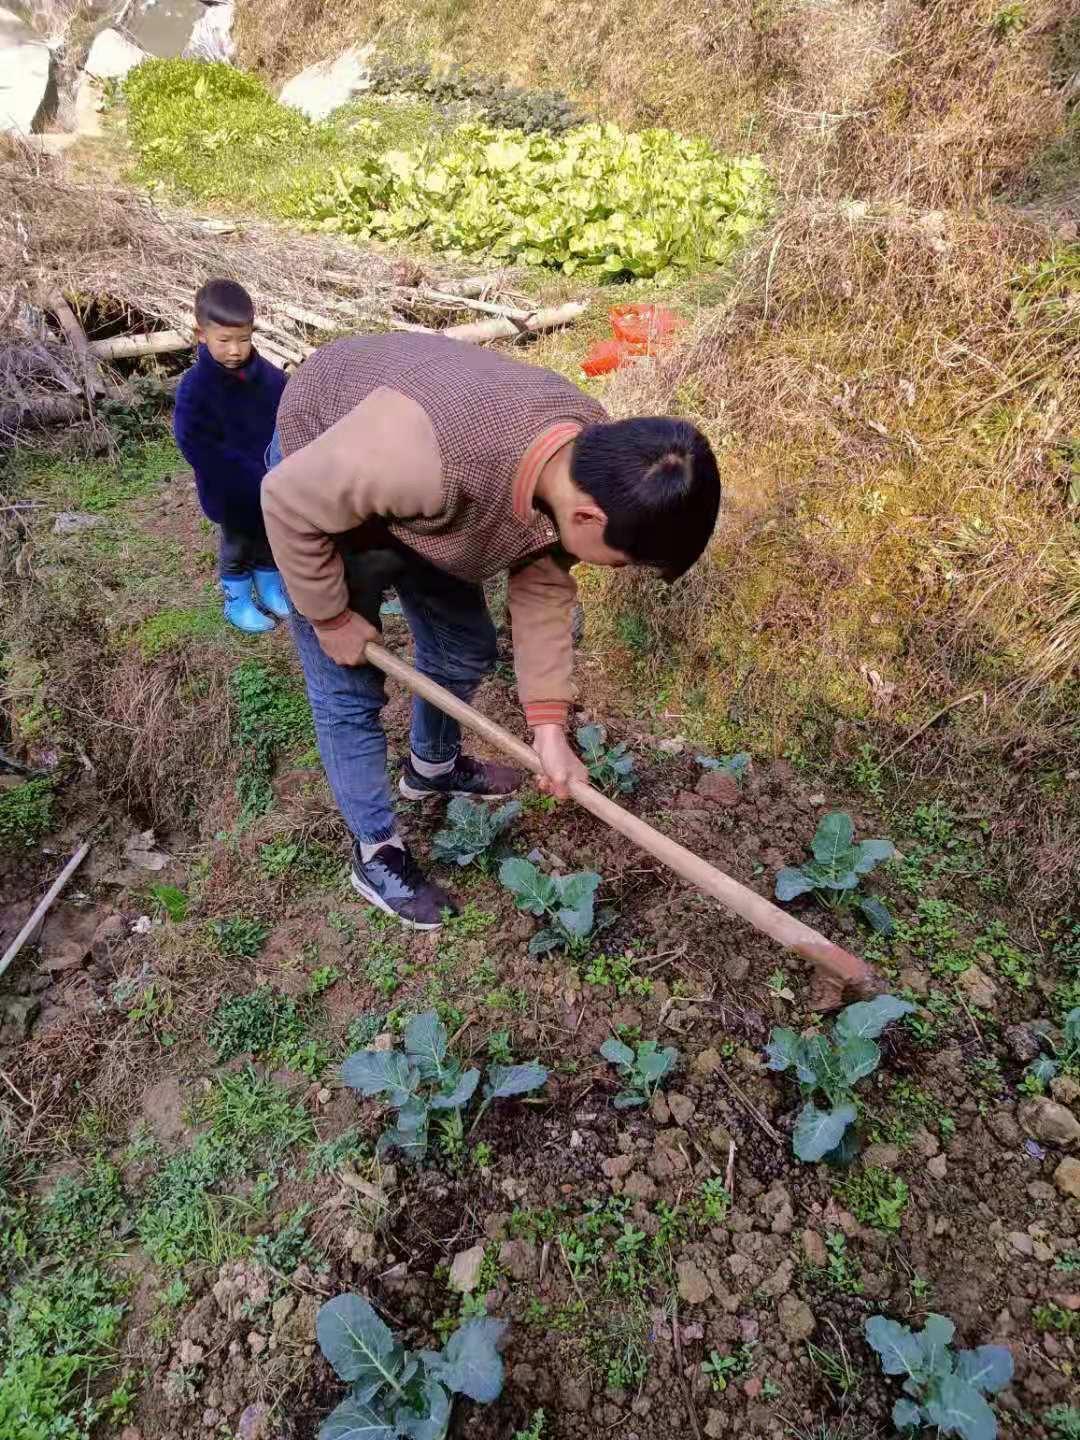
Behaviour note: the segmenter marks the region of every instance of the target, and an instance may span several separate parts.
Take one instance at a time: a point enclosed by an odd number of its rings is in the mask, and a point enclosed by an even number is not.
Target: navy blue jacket
[[[231,371],[214,360],[204,345],[199,347],[197,363],[183,375],[177,392],[173,422],[176,444],[194,471],[201,508],[210,520],[242,533],[259,535],[263,528],[259,489],[265,472],[264,454],[274,432],[279,401],[287,379],[283,371],[254,352],[243,368]]]

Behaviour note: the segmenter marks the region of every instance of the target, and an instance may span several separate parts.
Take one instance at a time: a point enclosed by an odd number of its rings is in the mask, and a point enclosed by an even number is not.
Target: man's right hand
[[[329,627],[314,626],[315,632],[323,651],[329,659],[342,666],[358,666],[364,662],[367,645],[379,639],[379,631],[355,611],[349,610],[345,621]]]

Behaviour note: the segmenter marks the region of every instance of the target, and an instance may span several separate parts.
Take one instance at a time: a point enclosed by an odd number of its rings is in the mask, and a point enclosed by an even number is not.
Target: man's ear
[[[575,505],[571,513],[573,523],[580,525],[594,527],[598,525],[603,529],[607,524],[607,516],[603,509],[594,503],[583,503]]]

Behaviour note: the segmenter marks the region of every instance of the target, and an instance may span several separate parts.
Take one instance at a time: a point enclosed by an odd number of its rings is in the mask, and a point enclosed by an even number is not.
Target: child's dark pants
[[[250,575],[256,569],[274,569],[275,565],[265,530],[260,526],[258,533],[242,532],[223,524],[220,528],[219,561],[219,576],[223,579]]]

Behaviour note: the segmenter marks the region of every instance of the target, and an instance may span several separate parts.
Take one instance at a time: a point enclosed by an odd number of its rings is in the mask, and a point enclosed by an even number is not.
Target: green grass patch
[[[310,1025],[319,1008],[311,997],[300,1000],[284,996],[265,986],[247,995],[220,1003],[210,1023],[206,1039],[222,1064],[245,1053],[315,1078],[325,1070],[331,1058],[325,1046],[309,1036]]]
[[[194,641],[210,640],[224,633],[227,629],[217,590],[207,592],[199,605],[193,607],[164,609],[141,622],[132,633],[132,642],[149,661]]]
[[[54,793],[51,780],[47,778],[36,778],[0,793],[0,852],[14,852],[33,848],[49,831],[53,822]]]
[[[237,786],[244,822],[268,812],[274,802],[271,778],[276,757],[283,751],[314,744],[314,728],[309,705],[302,687],[293,676],[257,661],[247,661],[238,666],[230,678],[230,693],[232,705],[232,739],[243,755]]]

